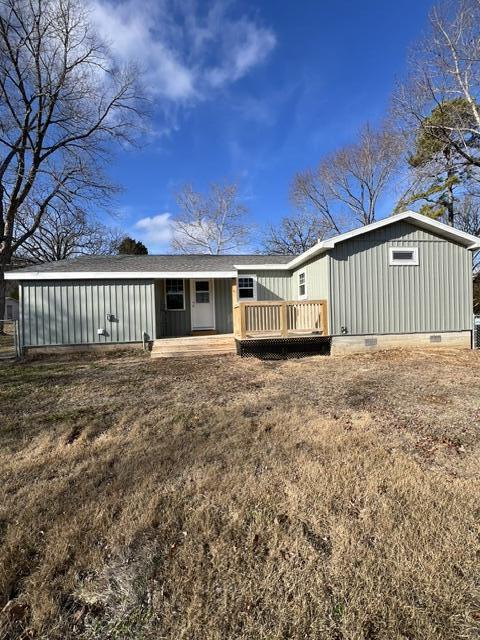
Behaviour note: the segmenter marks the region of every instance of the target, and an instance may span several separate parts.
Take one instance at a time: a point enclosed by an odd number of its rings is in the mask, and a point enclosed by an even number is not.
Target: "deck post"
[[[280,306],[280,327],[281,337],[288,337],[288,319],[287,306],[287,302],[283,301]]]
[[[327,305],[327,301],[322,299],[321,304],[321,317],[322,331],[322,335],[328,335],[328,320]]]
[[[231,278],[231,290],[232,312],[232,319],[233,331],[234,335],[237,335],[239,328],[237,325],[237,315],[236,311],[237,301],[237,293],[236,278]]]
[[[240,338],[245,340],[246,336],[246,304],[244,303],[240,303],[239,308],[240,306]]]

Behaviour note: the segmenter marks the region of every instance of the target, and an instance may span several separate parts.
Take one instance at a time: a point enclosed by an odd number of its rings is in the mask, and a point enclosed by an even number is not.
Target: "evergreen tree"
[[[118,246],[118,255],[148,255],[148,250],[145,245],[141,242],[129,237],[124,237],[121,241]]]
[[[449,225],[454,225],[458,195],[472,179],[475,167],[466,161],[457,149],[460,142],[460,131],[462,144],[467,144],[472,151],[479,148],[479,138],[474,132],[474,118],[471,106],[463,97],[438,104],[432,111],[431,114],[422,121],[415,139],[415,150],[407,161],[414,172],[414,186],[406,196],[397,204],[397,210],[401,210],[416,202],[422,201],[426,203],[421,207],[420,212],[434,218],[445,218]],[[470,125],[473,133],[467,138],[464,132]]]

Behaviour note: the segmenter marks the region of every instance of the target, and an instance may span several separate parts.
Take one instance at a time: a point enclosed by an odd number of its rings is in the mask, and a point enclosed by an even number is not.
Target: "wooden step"
[[[194,343],[175,342],[171,341],[165,341],[163,344],[155,342],[152,347],[152,351],[171,349],[173,350],[182,349],[208,349],[210,348],[235,346],[235,343],[233,339],[229,340],[224,340],[216,342],[210,342],[206,343],[202,342]]]
[[[216,330],[215,329],[211,329],[209,330],[192,330],[191,333],[191,337],[203,336],[207,336],[218,335]]]
[[[186,352],[184,351],[171,351],[159,352],[151,353],[151,359],[181,358],[203,357],[223,355],[233,355],[237,353],[235,349],[228,350],[222,349],[220,350],[194,350]]]
[[[154,341],[151,353],[151,358],[191,357],[195,357],[209,355],[232,354],[236,353],[236,344],[232,334],[218,334],[209,336],[191,336],[175,338],[163,338]]]

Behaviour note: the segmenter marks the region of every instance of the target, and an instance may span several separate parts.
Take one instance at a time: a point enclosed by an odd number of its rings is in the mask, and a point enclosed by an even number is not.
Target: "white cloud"
[[[253,68],[265,60],[276,44],[276,38],[272,31],[254,25],[247,21],[243,20],[227,29],[224,61],[206,72],[207,78],[212,86],[219,87],[229,82],[233,82],[244,76]]]
[[[183,0],[123,0],[116,2],[109,0],[91,0],[92,18],[100,33],[109,42],[113,56],[123,62],[134,61],[143,69],[145,83],[150,94],[154,97],[162,97],[174,103],[190,101],[208,97],[211,90],[223,87],[240,79],[265,60],[275,46],[276,40],[273,30],[261,26],[246,16],[234,17],[229,10],[230,3],[214,0],[206,11],[202,2]]]
[[[158,215],[145,217],[137,221],[134,225],[138,236],[151,248],[155,250],[165,250],[168,246],[173,234],[173,227],[170,213],[166,212]]]

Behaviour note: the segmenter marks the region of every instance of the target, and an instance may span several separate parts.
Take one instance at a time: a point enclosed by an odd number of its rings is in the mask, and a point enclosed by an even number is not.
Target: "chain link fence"
[[[477,316],[474,316],[473,328],[472,345],[474,349],[480,349],[480,315],[475,315]]]
[[[20,355],[18,322],[13,320],[0,320],[0,360],[5,360],[15,358]]]

